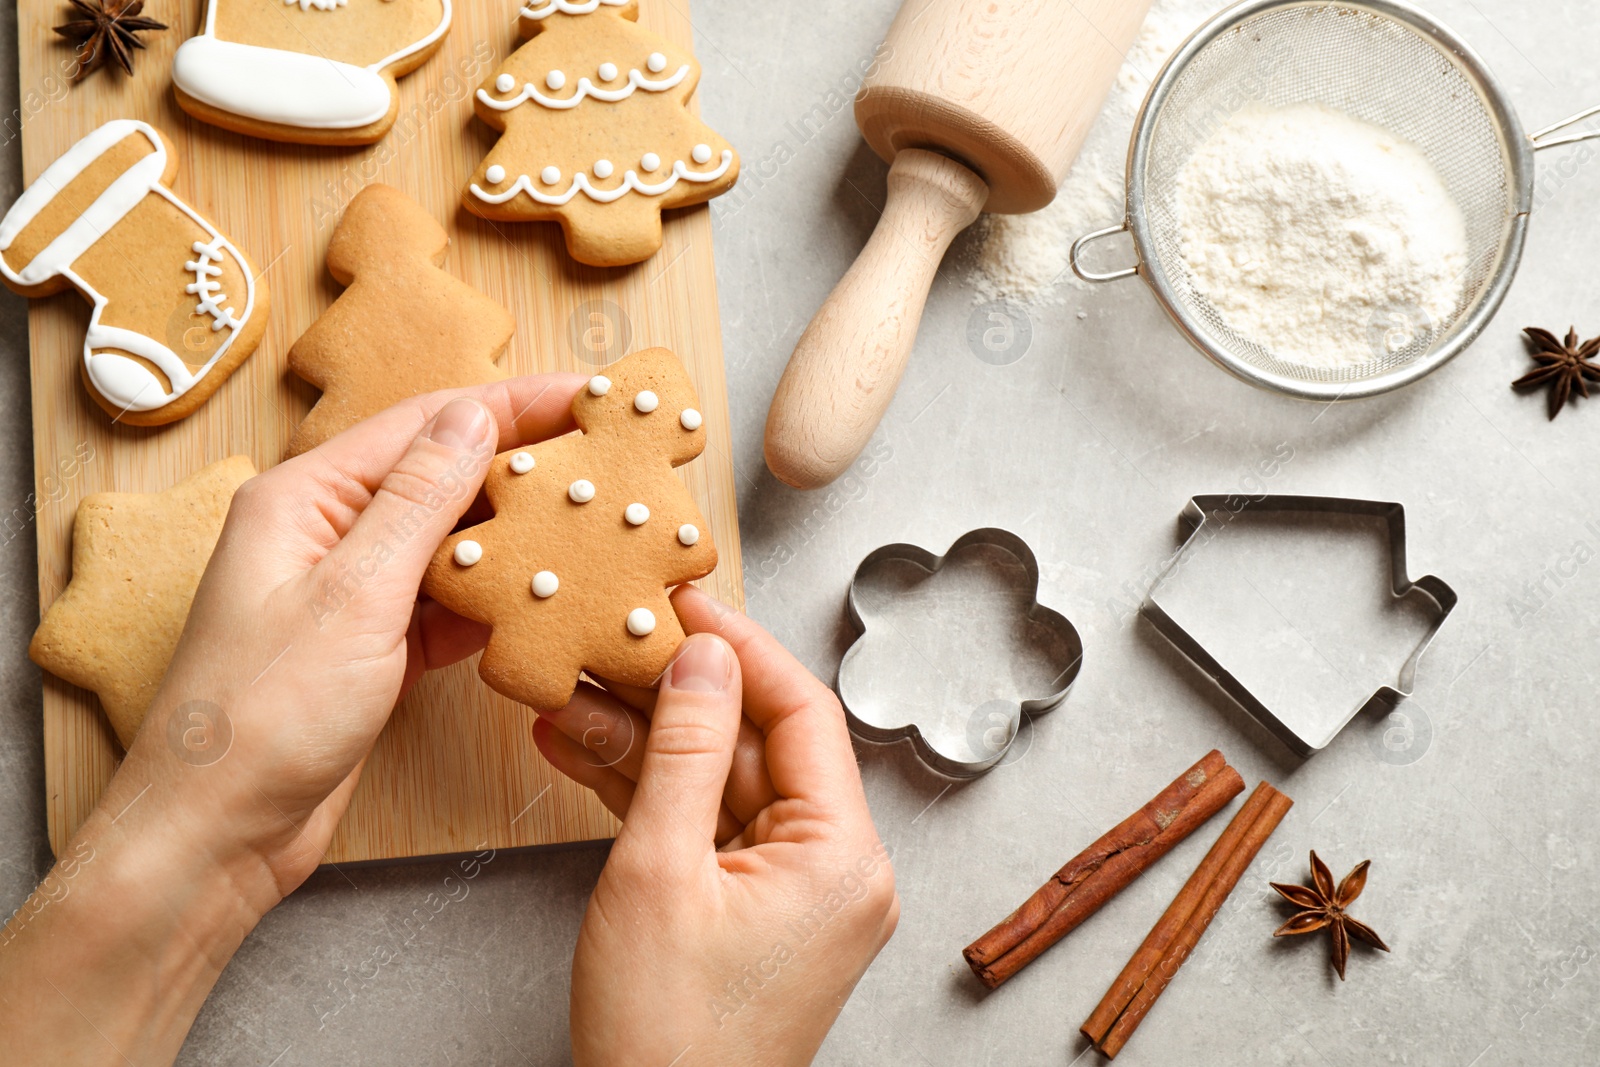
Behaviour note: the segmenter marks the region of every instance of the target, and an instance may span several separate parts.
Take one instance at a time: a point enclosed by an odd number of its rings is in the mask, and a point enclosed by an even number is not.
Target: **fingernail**
[[[732,679],[732,657],[725,641],[712,635],[699,634],[690,636],[684,643],[663,676],[662,687],[685,691],[720,692],[728,688]]]
[[[487,411],[481,404],[467,398],[456,398],[443,407],[436,416],[428,437],[433,441],[447,447],[463,451],[471,450],[482,444],[488,431],[489,419]]]

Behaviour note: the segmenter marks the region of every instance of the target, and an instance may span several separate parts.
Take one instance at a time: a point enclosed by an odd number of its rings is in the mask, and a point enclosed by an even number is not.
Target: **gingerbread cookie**
[[[214,226],[165,186],[177,172],[178,160],[165,138],[147,123],[127,119],[111,121],[91,132],[49,166],[23,193],[0,222],[0,279],[24,296],[46,296],[73,286],[94,305],[83,347],[82,376],[94,399],[117,421],[146,426],[165,424],[188,415],[209,397],[256,346],[266,328],[267,292],[244,255]]]
[[[379,141],[394,124],[399,108],[396,79],[420,66],[440,48],[451,21],[451,0],[206,0],[202,32],[179,47],[173,59],[172,76],[179,105],[194,118],[240,133],[280,141],[310,144],[361,145]]]
[[[469,181],[462,200],[468,211],[496,221],[560,221],[571,256],[594,266],[617,266],[644,261],[662,246],[661,211],[705,202],[733,187],[738,175],[738,160],[731,147],[687,109],[700,75],[694,55],[636,24],[638,0],[534,0],[521,11],[520,30],[530,40],[509,57],[475,94],[477,116],[503,135]]]
[[[571,406],[580,432],[494,457],[485,485],[495,518],[452,535],[439,549],[425,577],[423,591],[453,611],[493,628],[478,673],[496,691],[536,708],[561,708],[571,697],[581,670],[640,687],[654,684],[685,636],[666,593],[670,588],[711,573],[718,559],[706,524],[684,484],[672,470],[701,454],[706,442],[696,394],[679,360],[665,348],[634,353],[593,377]]]
[[[257,472],[248,457],[236,456],[214,463],[164,492],[150,494],[105,492],[88,496],[80,503],[74,520],[71,582],[49,607],[28,648],[31,660],[69,683],[95,691],[123,748],[129,747],[174,653],[199,582],[217,542],[234,492]]]
[[[352,200],[330,240],[327,256],[328,271],[347,289],[296,342],[288,355],[289,368],[324,393],[289,441],[288,456],[313,448],[350,426],[406,398],[441,389],[487,384],[507,377],[495,364],[514,332],[514,319],[501,305],[441,269],[450,242],[446,231],[419,205],[394,188],[382,184],[367,186]]]

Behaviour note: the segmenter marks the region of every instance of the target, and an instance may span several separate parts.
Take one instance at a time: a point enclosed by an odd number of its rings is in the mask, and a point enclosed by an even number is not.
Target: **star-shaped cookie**
[[[546,710],[566,705],[582,671],[640,687],[654,684],[685,636],[666,593],[673,587],[711,573],[718,559],[707,525],[675,469],[702,453],[706,439],[695,391],[677,357],[664,348],[636,352],[597,374],[572,402],[579,432],[494,457],[485,486],[495,517],[447,538],[430,565],[422,590],[447,608],[493,628],[478,671],[490,688],[526,704]]]
[[[291,370],[324,392],[292,437],[286,454],[296,456],[401,400],[432,391],[491,383],[507,377],[496,365],[514,330],[514,319],[504,307],[442,269],[450,237],[426,210],[391,186],[368,185],[352,200],[331,237],[326,259],[330,274],[347,288],[295,343],[287,357]]]
[[[174,653],[200,579],[213,552],[235,490],[257,472],[249,458],[236,455],[210,465],[164,492],[150,494],[107,492],[90,495],[80,503],[74,520],[71,581],[47,610],[29,645],[29,657],[38,665],[70,683],[96,692],[123,748],[132,741]]]

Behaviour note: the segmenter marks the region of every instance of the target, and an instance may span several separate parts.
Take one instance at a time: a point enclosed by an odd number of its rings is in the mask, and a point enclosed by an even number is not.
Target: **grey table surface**
[[[841,100],[893,15],[896,0],[701,0],[696,9],[705,116],[745,154],[741,198],[716,210],[715,232],[750,611],[829,681],[851,636],[841,607],[854,565],[875,546],[903,540],[940,552],[967,529],[998,525],[1023,535],[1041,560],[1041,599],[1076,622],[1088,653],[1068,702],[1033,725],[1026,754],[979,781],[958,785],[927,774],[905,746],[857,746],[875,821],[893,856],[904,913],[898,933],[861,982],[818,1057],[823,1064],[1065,1063],[1092,1059],[1075,1030],[1221,826],[1200,831],[1064,942],[994,995],[980,995],[958,952],[1079,849],[1208,748],[1220,747],[1250,782],[1267,777],[1298,802],[1123,1057],[1127,1064],[1487,1065],[1600,1062],[1596,958],[1600,721],[1592,712],[1600,658],[1588,596],[1600,596],[1600,470],[1585,449],[1600,436],[1600,414],[1581,405],[1549,424],[1541,400],[1507,388],[1528,363],[1517,329],[1530,324],[1600,333],[1595,267],[1600,171],[1583,148],[1548,155],[1523,269],[1502,312],[1474,349],[1400,394],[1332,408],[1306,406],[1237,384],[1184,345],[1141,284],[1062,289],[1024,312],[1032,340],[1014,362],[978,358],[968,338],[977,237],[963,237],[942,267],[908,374],[864,464],[831,490],[803,495],[776,482],[762,465],[764,411],[794,340],[866,238],[883,204],[885,166],[864,147]],[[320,873],[263,921],[223,976],[180,1058],[184,1064],[564,1063],[569,956],[604,846],[498,856],[455,903],[372,977],[361,962],[401,941],[401,923],[441,885],[447,865],[427,863]],[[1425,659],[1403,719],[1356,721],[1322,753],[1302,763],[1206,685],[1122,606],[1149,566],[1172,551],[1177,513],[1192,494],[1247,489],[1261,459],[1288,451],[1266,483],[1271,491],[1380,498],[1407,504],[1412,573],[1439,573],[1462,598]],[[47,869],[38,673],[24,653],[38,613],[32,528],[0,542],[0,912],[16,907]],[[1427,0],[1491,64],[1534,127],[1600,101],[1600,7],[1576,0]],[[1321,944],[1272,942],[1283,915],[1265,882],[1303,879],[1308,847],[1341,870],[1371,856],[1373,875],[1357,912],[1388,938],[1393,954],[1357,953],[1346,984],[1331,977]],[[25,303],[2,297],[0,508],[26,511],[31,482]],[[1103,119],[1089,146],[1114,161],[1129,130],[1125,113]],[[18,140],[6,122],[0,201],[20,188]],[[17,84],[0,77],[0,113],[15,114]],[[0,55],[14,55],[14,17],[0,18]]]

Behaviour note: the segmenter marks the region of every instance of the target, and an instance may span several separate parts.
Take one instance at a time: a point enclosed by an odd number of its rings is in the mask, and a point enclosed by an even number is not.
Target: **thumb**
[[[425,569],[441,543],[475,499],[493,455],[498,430],[489,409],[477,400],[462,397],[451,400],[425,425],[393,468],[386,474],[373,497],[342,541],[320,565],[341,578],[352,576],[361,587],[375,577],[373,592],[393,595],[409,603],[415,599]]]
[[[724,788],[730,770],[741,717],[741,681],[738,661],[730,645],[717,635],[699,634],[688,637],[663,675],[646,742],[637,788],[625,821],[628,848],[647,848],[653,856],[667,859],[672,870],[683,870],[716,851],[715,836]]]

